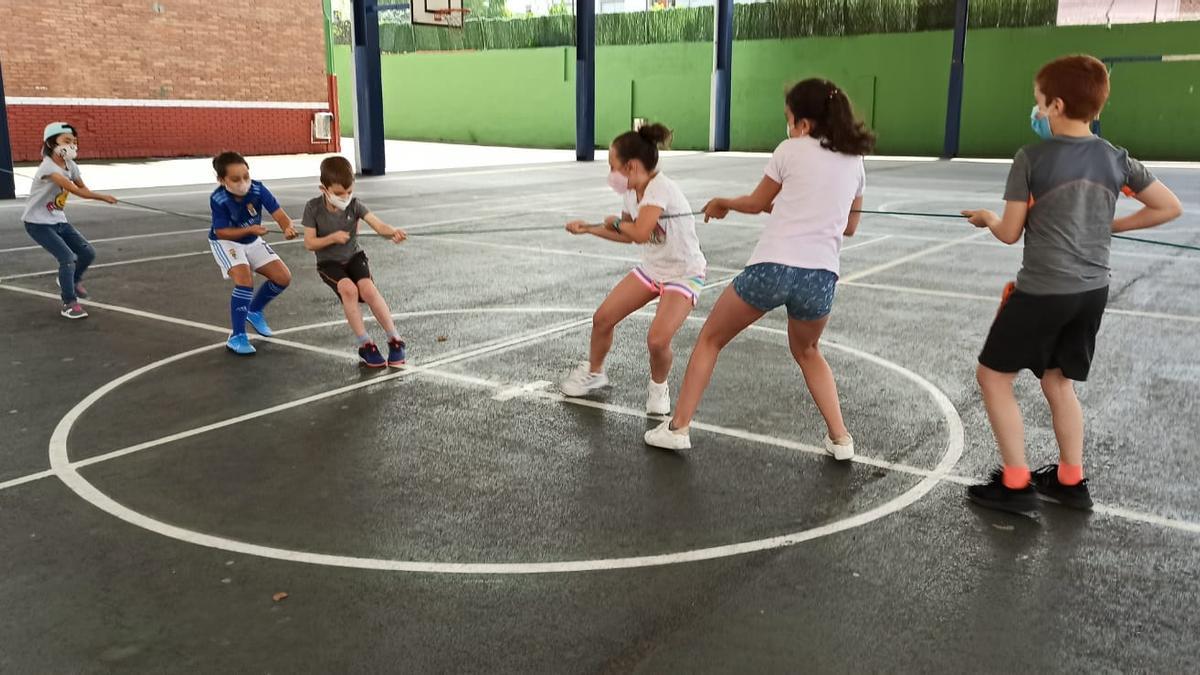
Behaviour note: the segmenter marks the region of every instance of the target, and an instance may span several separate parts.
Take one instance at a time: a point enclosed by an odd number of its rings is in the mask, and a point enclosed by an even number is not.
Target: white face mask
[[[789,124],[787,124],[785,130],[785,140],[786,140],[791,138],[792,126]]]
[[[58,156],[68,160],[76,160],[78,149],[76,145],[62,145],[56,147],[56,152]]]
[[[225,186],[228,191],[236,196],[241,197],[245,196],[249,192],[251,185],[250,181],[230,183]]]
[[[623,195],[629,190],[628,177],[616,171],[610,171],[610,173],[607,180],[609,187],[617,193]]]
[[[325,197],[330,205],[339,210],[345,210],[348,206],[352,198],[351,196],[343,197],[339,197],[329,193],[325,193]]]

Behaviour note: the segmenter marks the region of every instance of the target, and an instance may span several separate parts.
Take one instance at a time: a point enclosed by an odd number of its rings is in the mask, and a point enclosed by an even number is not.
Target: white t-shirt
[[[641,246],[643,269],[658,282],[705,275],[707,262],[700,248],[694,216],[690,215],[692,209],[684,194],[675,183],[659,172],[646,186],[641,203],[637,201],[636,191],[630,189],[624,196],[624,210],[636,220],[640,208],[650,206],[661,208],[663,215],[676,215],[677,217],[661,218],[650,241]]]
[[[50,157],[45,157],[33,176],[30,194],[22,218],[23,222],[39,224],[53,224],[69,222],[64,211],[69,193],[58,186],[49,177],[52,173],[57,173],[73,181],[80,180],[79,167],[73,160],[66,160],[66,168],[60,168]]]
[[[821,269],[839,273],[839,255],[850,209],[855,198],[862,195],[866,183],[863,157],[839,153],[823,148],[818,139],[807,136],[785,140],[776,148],[764,172],[767,177],[781,184],[782,188],[776,199],[765,229],[747,265],[768,262],[809,269]]]

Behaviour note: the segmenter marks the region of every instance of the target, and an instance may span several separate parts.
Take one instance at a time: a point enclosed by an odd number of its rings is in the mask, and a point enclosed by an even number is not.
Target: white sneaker
[[[669,385],[665,382],[660,384],[656,383],[651,380],[648,386],[648,396],[646,406],[646,413],[653,415],[666,415],[670,413],[671,408],[671,404],[669,392]]]
[[[577,397],[584,396],[596,390],[608,385],[609,381],[605,373],[591,373],[589,363],[583,362],[560,384],[560,389],[566,396]]]
[[[687,429],[679,430],[671,430],[669,419],[655,428],[645,433],[644,441],[648,446],[669,450],[691,449],[690,437]]]
[[[854,448],[854,442],[852,437],[848,433],[846,437],[839,442],[835,442],[827,435],[825,438],[825,450],[836,459],[840,461],[846,461],[852,459],[855,453]]]

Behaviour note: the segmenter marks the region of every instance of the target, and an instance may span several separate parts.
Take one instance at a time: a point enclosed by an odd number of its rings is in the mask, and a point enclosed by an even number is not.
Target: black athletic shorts
[[[343,279],[349,279],[356,284],[363,279],[370,279],[371,275],[366,254],[361,250],[344,263],[334,262],[324,262],[318,263],[317,269],[323,281],[337,293],[338,282]]]
[[[1059,295],[1034,295],[1010,288],[993,323],[978,359],[980,364],[997,372],[1014,373],[1028,368],[1040,379],[1047,370],[1060,369],[1066,378],[1077,381],[1086,381],[1095,349],[1096,338],[1108,298],[1108,287],[1082,293]]]

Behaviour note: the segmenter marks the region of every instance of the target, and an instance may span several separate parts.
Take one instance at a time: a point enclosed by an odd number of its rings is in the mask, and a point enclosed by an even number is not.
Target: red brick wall
[[[84,159],[105,159],[213,155],[224,150],[235,150],[246,155],[335,152],[337,148],[331,143],[311,144],[311,122],[314,110],[302,109],[221,108],[106,106],[9,105],[8,113],[14,161],[40,161],[41,134],[48,121],[63,119],[75,125],[80,135],[79,158]]]
[[[68,105],[75,98],[258,102],[331,103],[326,67],[321,0],[258,0],[235,2],[204,0],[95,0],[70,3],[19,0],[4,3],[4,16],[0,21],[0,60],[3,64],[14,160],[37,160],[41,129],[48,121],[65,120],[77,125],[81,133],[81,157],[98,158],[205,155],[230,147],[251,155],[333,151],[337,144],[311,144],[312,109]],[[43,105],[43,98],[63,99],[62,104]],[[19,100],[26,97],[37,97],[37,105]]]

